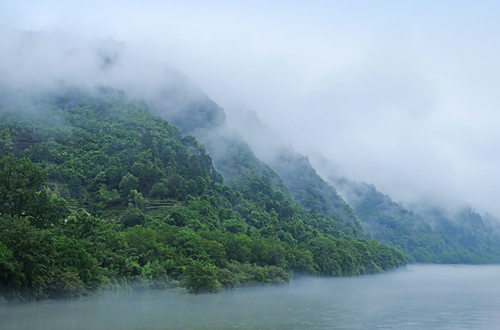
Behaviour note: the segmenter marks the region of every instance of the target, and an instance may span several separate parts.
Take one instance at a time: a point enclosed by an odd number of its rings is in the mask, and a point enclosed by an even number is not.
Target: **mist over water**
[[[58,301],[12,305],[0,305],[0,328],[5,330],[18,329],[229,329],[460,329],[497,329],[500,322],[500,266],[467,266],[411,265],[405,269],[381,275],[364,276],[349,278],[303,278],[292,281],[289,286],[248,288],[220,294],[188,295],[168,291],[130,294],[113,294],[87,299]]]

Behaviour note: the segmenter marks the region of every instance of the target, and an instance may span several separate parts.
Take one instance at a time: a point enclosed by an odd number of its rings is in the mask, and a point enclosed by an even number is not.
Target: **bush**
[[[121,216],[120,220],[122,224],[125,228],[132,227],[138,225],[144,225],[145,223],[145,215],[138,209],[134,208],[132,209],[127,211]]]
[[[183,285],[187,288],[189,293],[196,293],[217,292],[221,292],[221,285],[218,280],[218,274],[217,269],[214,265],[207,263],[195,260],[189,265],[185,267],[183,278]]]
[[[49,297],[54,298],[68,298],[83,296],[86,292],[84,285],[78,274],[70,271],[62,272],[59,271],[55,276],[52,281],[48,286],[46,290]]]
[[[169,191],[165,186],[163,183],[155,183],[151,189],[149,196],[153,199],[165,199],[168,197]]]

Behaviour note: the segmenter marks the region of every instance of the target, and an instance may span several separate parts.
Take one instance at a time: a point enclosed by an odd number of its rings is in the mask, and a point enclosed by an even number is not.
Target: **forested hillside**
[[[295,153],[282,151],[284,152],[272,162],[272,166],[283,179],[290,192],[293,197],[303,208],[317,212],[330,219],[337,224],[339,230],[349,235],[363,236],[363,229],[360,223],[352,209],[337,193],[334,187],[329,184],[322,179],[311,165],[308,158]]]
[[[253,283],[288,283],[291,274],[342,276],[376,273],[406,264],[406,257],[396,249],[337,230],[335,223],[320,210],[305,210],[292,200],[280,177],[262,163],[255,172],[256,160],[243,144],[235,145],[235,154],[241,153],[243,158],[226,166],[247,174],[235,176],[226,186],[222,176],[215,168],[205,148],[192,136],[183,136],[180,130],[159,117],[152,115],[144,102],[128,101],[123,93],[101,88],[96,94],[74,90],[4,103],[0,111],[0,228],[0,296],[13,301],[84,295],[102,289],[115,290],[148,289],[182,286],[190,292],[211,292]],[[215,123],[221,118],[212,117]]]
[[[209,99],[198,95],[195,110],[186,111],[190,115],[180,115],[178,111],[173,111],[166,107],[161,107],[161,104],[170,104],[163,98],[155,98],[153,112],[178,126],[182,131],[193,135],[206,146],[207,150],[212,156],[215,168],[222,174],[227,183],[234,189],[241,192],[245,183],[254,179],[262,179],[269,182],[274,189],[280,191],[287,201],[294,201],[303,209],[313,213],[314,222],[313,227],[321,227],[323,231],[337,237],[348,236],[363,237],[363,229],[350,206],[337,194],[334,187],[323,180],[316,172],[309,162],[308,158],[301,155],[288,148],[276,144],[272,137],[257,117],[253,116],[245,116],[244,122],[240,124],[241,128],[255,134],[261,134],[261,143],[272,145],[274,155],[266,163],[256,157],[251,147],[239,133],[226,126],[224,112]],[[186,105],[182,104],[175,107],[185,109]]]
[[[390,197],[381,193],[372,185],[361,183],[355,183],[344,178],[335,180],[335,185],[343,192],[367,232],[375,239],[384,244],[398,248],[408,254],[410,262],[459,264],[460,263],[475,264],[500,262],[500,237],[492,225],[499,220],[493,221],[489,224],[484,222],[481,216],[468,207],[460,208],[452,214],[441,207],[420,207],[417,213],[410,211],[400,204],[393,202]]]
[[[361,237],[363,230],[353,211],[336,193],[334,188],[322,180],[306,160],[296,162],[291,159],[280,159],[279,166],[272,162],[272,168],[257,158],[250,147],[239,135],[217,127],[211,135],[205,131],[200,135],[211,154],[214,160],[214,167],[223,175],[225,182],[235,190],[250,198],[252,193],[262,189],[251,182],[263,181],[270,184],[286,202],[300,206],[299,211],[305,213],[301,218],[313,227],[335,237],[342,237],[346,236]],[[278,169],[278,173],[273,169]]]
[[[292,147],[283,142],[272,130],[263,124],[251,110],[243,109],[233,121],[241,132],[266,159],[267,163],[283,180],[292,198],[302,207],[319,213],[329,220],[343,234],[348,233],[373,238],[384,244],[398,248],[407,254],[410,262],[437,263],[460,263],[475,264],[500,262],[500,221],[490,214],[481,215],[471,210],[470,206],[456,207],[446,211],[444,205],[426,203],[415,205],[412,211],[392,201],[390,197],[382,194],[371,185],[359,184],[344,178],[340,179],[335,176],[331,177],[331,173],[336,173],[335,166],[324,159],[319,159],[318,166],[325,178],[331,178],[327,184],[311,165],[308,158],[294,152]],[[348,204],[337,193],[336,188],[341,191]]]

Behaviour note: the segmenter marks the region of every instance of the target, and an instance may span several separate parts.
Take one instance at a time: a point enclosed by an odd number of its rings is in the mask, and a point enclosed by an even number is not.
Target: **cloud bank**
[[[469,202],[480,211],[500,214],[497,198],[500,194],[500,130],[500,67],[499,22],[500,6],[492,1],[467,2],[463,1],[419,1],[342,2],[318,1],[281,1],[244,3],[236,1],[189,1],[185,2],[161,1],[14,1],[6,0],[0,6],[1,35],[0,82],[18,89],[72,83],[83,85],[114,83],[127,90],[153,94],[159,84],[173,84],[185,74],[226,111],[229,123],[241,107],[249,108],[287,143],[319,165],[322,158],[335,164],[335,174],[370,183],[399,201],[410,202],[424,195],[439,199],[445,196]],[[38,41],[20,42],[28,34],[19,31],[32,31]],[[201,91],[193,86],[190,93],[201,96]]]

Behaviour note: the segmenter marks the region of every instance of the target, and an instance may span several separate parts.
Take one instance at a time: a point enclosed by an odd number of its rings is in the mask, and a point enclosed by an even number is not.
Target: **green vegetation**
[[[244,198],[271,205],[273,200],[279,204],[271,206],[282,216],[293,214],[307,224],[323,233],[336,237],[363,237],[363,229],[352,210],[337,194],[334,188],[321,179],[305,158],[294,157],[286,158],[282,157],[274,163],[272,168],[258,159],[247,144],[238,135],[227,134],[220,134],[207,138],[207,134],[200,134],[213,158],[215,167],[223,176],[225,181],[236,191],[240,192]],[[279,170],[279,175],[273,168]]]
[[[336,185],[341,189],[349,193],[349,200],[366,231],[375,239],[383,244],[397,248],[408,254],[409,262],[455,264],[460,263],[469,264],[500,263],[500,236],[490,227],[485,223],[479,214],[471,211],[470,207],[461,209],[457,212],[450,214],[439,207],[425,208],[417,214],[392,201],[390,197],[377,191],[373,185],[359,184],[343,179],[337,180]]]
[[[102,289],[114,290],[153,289],[183,286],[191,293],[214,292],[243,285],[287,283],[293,273],[330,276],[346,276],[384,272],[406,263],[406,257],[396,249],[358,237],[355,231],[342,231],[339,220],[320,210],[302,208],[291,199],[279,176],[268,168],[267,173],[249,171],[247,175],[236,177],[226,186],[220,173],[215,170],[205,148],[192,136],[183,136],[179,130],[162,119],[151,114],[144,102],[128,102],[122,93],[102,89],[100,94],[93,97],[74,91],[2,108],[0,112],[0,218],[0,294],[9,301],[80,296]]]
[[[272,164],[277,173],[282,177],[292,196],[304,209],[311,210],[323,216],[324,219],[330,219],[335,225],[336,229],[347,235],[360,236],[364,235],[362,226],[351,207],[338,195],[334,187],[330,185],[322,179],[311,165],[308,158],[291,152],[284,152]]]

